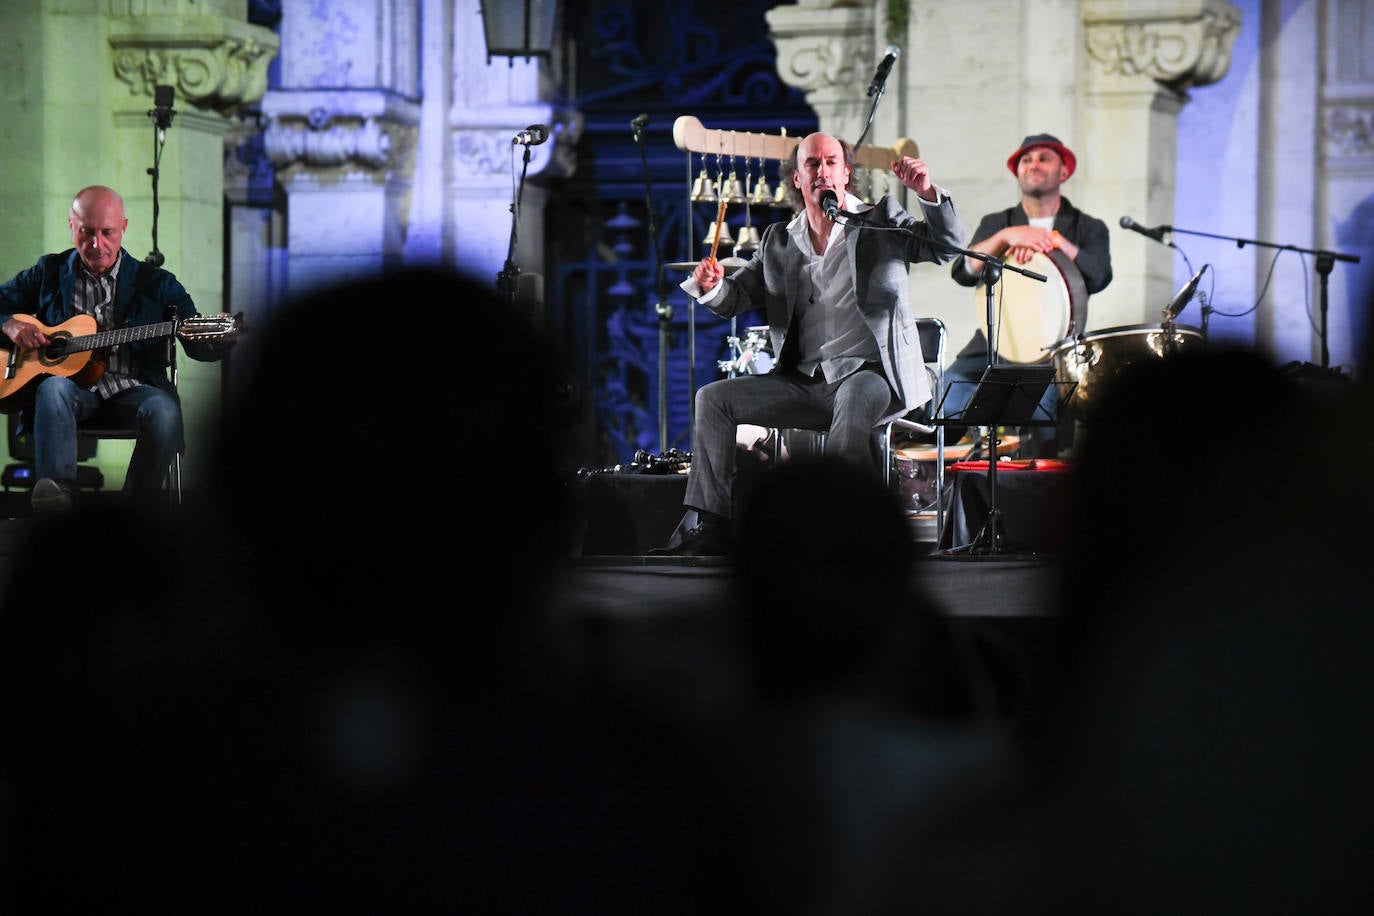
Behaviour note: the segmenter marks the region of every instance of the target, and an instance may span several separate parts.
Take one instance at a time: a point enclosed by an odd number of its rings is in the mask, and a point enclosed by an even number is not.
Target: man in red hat
[[[1022,194],[1018,205],[983,216],[967,249],[993,256],[1015,266],[1025,266],[1038,252],[1048,255],[1064,275],[1062,282],[1071,287],[1080,279],[1085,298],[1107,287],[1112,278],[1107,224],[1077,209],[1061,192],[1061,187],[1076,170],[1076,157],[1055,135],[1043,133],[1027,136],[1007,160],[1007,167],[1016,178]],[[945,417],[956,417],[966,406],[989,363],[988,339],[981,326],[946,370],[947,393],[943,407]],[[1061,438],[1071,445],[1072,424],[1065,422],[1058,426],[1029,426],[1029,457],[1057,457]],[[984,261],[962,256],[953,263],[952,278],[961,285],[974,287],[982,280]],[[1039,416],[1052,418],[1059,399],[1057,387],[1051,384],[1041,402]],[[1086,307],[1074,319],[1070,334],[1085,330]],[[1051,340],[1046,340],[1043,359],[1032,360],[1048,362]],[[946,435],[963,434],[958,427],[949,428]],[[997,362],[1004,362],[1003,354],[993,353]]]

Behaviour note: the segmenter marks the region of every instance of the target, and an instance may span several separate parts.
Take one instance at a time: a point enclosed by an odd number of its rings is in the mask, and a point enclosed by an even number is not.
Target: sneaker
[[[732,530],[729,523],[714,523],[702,522],[687,530],[678,544],[649,551],[649,556],[692,557],[717,556],[728,556],[734,553],[735,544]]]
[[[31,506],[34,516],[53,515],[69,512],[73,507],[73,500],[71,494],[60,486],[57,482],[49,478],[44,478],[37,481],[33,488],[31,496]]]

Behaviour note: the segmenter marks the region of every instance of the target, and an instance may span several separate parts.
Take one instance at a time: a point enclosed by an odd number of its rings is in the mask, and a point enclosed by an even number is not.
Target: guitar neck
[[[178,325],[177,321],[167,321],[158,323],[124,328],[71,337],[64,341],[63,351],[68,353],[94,350],[136,341],[168,336],[175,333]]]

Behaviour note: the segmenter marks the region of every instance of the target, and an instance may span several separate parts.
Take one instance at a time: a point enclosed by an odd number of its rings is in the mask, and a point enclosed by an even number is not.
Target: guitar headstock
[[[178,325],[176,335],[183,340],[225,340],[234,338],[244,330],[241,316],[223,313],[209,316],[196,316],[182,320]]]

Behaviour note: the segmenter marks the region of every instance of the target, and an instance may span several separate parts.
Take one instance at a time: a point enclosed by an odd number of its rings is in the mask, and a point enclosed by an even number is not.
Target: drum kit
[[[941,504],[937,463],[940,459],[940,450],[934,445],[909,444],[893,449],[893,476],[904,510],[910,513],[920,513],[938,509]],[[943,457],[946,464],[975,459],[984,453],[987,443],[980,436],[964,437],[960,442],[945,447]],[[1020,437],[1015,434],[998,437],[997,448],[999,459],[1012,457],[1020,445]],[[946,488],[953,483],[948,476],[944,478]]]
[[[726,338],[733,354],[730,359],[717,361],[719,369],[730,377],[742,375],[759,375],[768,373],[774,368],[775,362],[769,338],[769,327],[765,325],[748,327],[744,339],[732,334]]]

